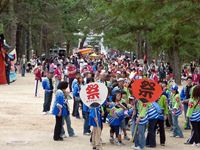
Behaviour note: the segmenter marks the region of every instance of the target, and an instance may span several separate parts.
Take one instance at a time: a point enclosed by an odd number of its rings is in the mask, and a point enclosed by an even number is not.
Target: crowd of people
[[[43,110],[43,114],[47,114],[51,113],[55,115],[56,121],[53,140],[60,141],[66,136],[64,129],[64,123],[66,123],[68,133],[70,137],[76,136],[71,124],[69,108],[69,99],[73,99],[73,107],[72,116],[80,119],[82,116],[84,120],[83,127],[83,135],[91,135],[90,141],[93,145],[93,149],[101,149],[102,142],[101,138],[101,132],[105,123],[109,124],[110,128],[110,143],[117,145],[124,145],[123,140],[127,140],[133,143],[132,149],[143,149],[146,147],[156,147],[156,133],[160,133],[160,145],[165,146],[166,140],[165,131],[166,127],[171,129],[172,133],[171,137],[182,138],[185,136],[179,124],[179,117],[184,112],[185,120],[184,130],[192,130],[191,136],[185,144],[191,144],[200,147],[200,89],[199,80],[194,82],[193,77],[195,71],[187,71],[190,72],[185,76],[184,81],[185,85],[181,88],[176,84],[173,78],[173,71],[169,63],[162,62],[158,65],[154,60],[148,65],[139,60],[132,61],[127,57],[122,55],[115,58],[108,55],[99,54],[97,57],[91,57],[88,55],[83,55],[75,54],[68,58],[60,57],[38,61],[36,67],[34,67],[33,71],[35,75],[36,86],[35,91],[35,96],[37,96],[38,83],[42,81],[42,86],[45,92]],[[157,82],[161,85],[163,92],[159,99],[152,103],[144,103],[140,100],[138,100],[132,95],[131,86],[134,81],[143,78],[148,78]],[[96,110],[88,107],[83,103],[80,97],[80,91],[82,86],[92,82],[100,82],[106,85],[108,89],[108,96],[103,105]],[[52,97],[55,92],[55,100],[53,103],[52,112],[50,112]],[[127,130],[131,130],[132,137],[128,137]],[[147,137],[144,136],[147,131]],[[91,126],[94,129],[91,131]]]

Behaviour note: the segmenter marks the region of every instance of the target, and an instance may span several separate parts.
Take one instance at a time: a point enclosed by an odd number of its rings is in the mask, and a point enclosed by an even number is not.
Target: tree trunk
[[[18,23],[17,25],[16,40],[16,47],[17,57],[20,58],[22,57],[22,55],[26,54],[26,49],[27,45],[26,38],[26,32],[24,28],[21,24]]]
[[[1,0],[0,3],[0,13],[1,13],[6,9],[9,4],[9,0]]]
[[[27,54],[27,59],[29,60],[32,55],[33,46],[32,41],[32,32],[31,25],[31,21],[29,20],[28,34],[28,53],[27,51],[28,56]],[[31,56],[30,55],[31,53]]]
[[[16,37],[17,25],[17,21],[14,10],[14,2],[15,4],[14,0],[10,0],[9,6],[8,11],[9,9],[9,13],[11,20],[11,21],[9,25],[9,34],[10,32],[9,39],[9,43],[11,47],[15,48],[16,46]]]
[[[42,24],[40,28],[39,41],[39,47],[38,45],[39,49],[37,49],[37,55],[40,56],[42,54],[43,50],[43,26]]]
[[[86,37],[82,37],[84,38],[81,40],[79,49],[82,49],[84,47],[84,43],[86,39]]]
[[[142,42],[141,31],[138,31],[136,35],[136,41],[137,45],[136,52],[137,59],[143,59],[143,55],[142,46]]]
[[[29,46],[29,38],[28,33],[25,29],[24,34],[24,39],[25,51],[25,55],[27,58]]]
[[[144,55],[146,55],[146,60],[147,62],[145,63],[150,64],[151,58],[150,53],[151,55],[151,47],[148,40],[147,35],[147,31],[145,31],[144,34],[145,37],[144,42],[145,42],[144,49]]]
[[[19,24],[17,24],[16,40],[16,49],[17,57],[20,58],[22,57],[23,52],[23,48],[21,47],[23,47],[21,43],[21,40],[23,36],[22,37],[22,33],[23,27]]]
[[[172,65],[174,74],[175,82],[180,85],[181,83],[181,67],[180,56],[179,58],[180,53],[178,43],[178,42],[175,38],[174,43],[174,45],[172,51],[171,50],[172,54]]]
[[[47,49],[48,45],[48,42],[47,35],[48,37],[47,33],[48,35],[47,27],[45,26],[43,26],[42,31],[43,36],[42,39],[43,53],[44,51],[47,57],[49,56],[48,47]]]
[[[71,40],[67,40],[66,45],[66,56],[68,57],[70,52],[71,42]]]
[[[173,70],[173,75],[174,73],[174,69],[175,67],[173,57],[173,47],[171,47],[167,52],[167,62],[169,62]]]

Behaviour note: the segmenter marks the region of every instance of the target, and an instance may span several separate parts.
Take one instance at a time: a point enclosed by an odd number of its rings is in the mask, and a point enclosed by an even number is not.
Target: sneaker
[[[63,138],[67,138],[67,135],[63,134],[65,135],[60,136]]]
[[[133,149],[135,149],[135,145],[134,144],[130,147]]]
[[[46,111],[47,115],[51,115],[52,114],[49,110],[47,113]]]
[[[132,144],[131,148],[137,150],[142,150],[139,146],[135,147],[137,146],[133,145]]]
[[[115,142],[115,143],[117,146],[121,146],[122,144],[118,141]]]
[[[126,135],[125,137],[124,135],[124,139],[128,141],[131,139]]]
[[[122,141],[118,142],[122,145],[125,145]]]
[[[119,146],[121,146],[121,144],[117,139],[115,140],[114,140],[116,145]]]
[[[45,112],[42,112],[42,115],[47,115],[49,113]]]
[[[113,144],[114,144],[114,138],[112,137],[110,137],[110,143]]]
[[[165,144],[160,144],[161,146],[165,146]]]
[[[195,142],[194,144],[193,142],[192,146],[196,146]]]
[[[200,147],[200,143],[197,143],[196,146],[199,147]]]
[[[77,137],[77,135],[75,133],[74,135],[68,136],[71,137]]]
[[[61,137],[57,139],[54,139],[54,141],[63,141],[63,138]]]
[[[53,113],[50,111],[46,112],[50,115]]]
[[[89,136],[92,134],[88,132],[87,133],[83,133],[84,135]]]

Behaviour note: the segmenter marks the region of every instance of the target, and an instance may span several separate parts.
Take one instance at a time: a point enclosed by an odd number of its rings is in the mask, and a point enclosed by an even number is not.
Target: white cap
[[[116,81],[121,82],[119,81],[124,81],[124,78],[120,78]]]
[[[121,72],[119,71],[115,72],[118,74],[121,74]]]
[[[143,71],[143,68],[141,67],[139,67],[139,71]]]

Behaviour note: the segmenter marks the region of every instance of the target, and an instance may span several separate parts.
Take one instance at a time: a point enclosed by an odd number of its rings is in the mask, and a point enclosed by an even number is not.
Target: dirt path
[[[39,93],[40,97],[36,98],[34,96],[34,79],[33,75],[28,74],[25,78],[19,76],[17,81],[8,86],[9,85],[0,85],[0,146],[0,150],[64,150],[62,149],[71,150],[88,150],[92,149],[92,148],[89,142],[89,137],[82,134],[83,128],[83,120],[78,120],[72,117],[71,118],[73,127],[78,137],[72,138],[67,138],[62,142],[55,142],[52,140],[54,125],[54,118],[51,114],[46,116],[42,115],[43,92],[40,86]],[[190,135],[190,131],[184,131],[184,139],[173,138],[169,137],[170,133],[171,132],[167,131],[167,139],[166,146],[162,147],[158,145],[156,149],[174,150],[178,149],[180,150],[199,149],[192,146],[187,146],[183,144]],[[130,149],[131,143],[125,141],[126,145],[124,146],[114,146],[109,143],[109,128],[106,124],[104,127],[102,138],[106,145],[104,145],[104,150],[119,150]],[[157,144],[159,140],[157,137]],[[183,125],[183,121],[181,124]]]

